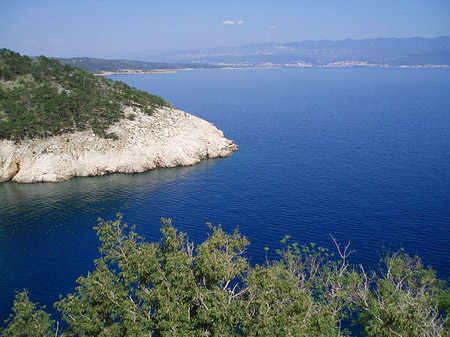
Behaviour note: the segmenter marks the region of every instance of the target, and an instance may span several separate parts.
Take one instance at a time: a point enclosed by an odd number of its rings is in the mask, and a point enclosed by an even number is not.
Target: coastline
[[[396,69],[450,69],[450,65],[440,65],[436,64],[420,65],[401,65],[377,64],[372,64],[356,62],[350,62],[345,61],[322,65],[303,65],[281,64],[250,66],[226,66],[218,68],[190,68],[168,69],[138,70],[140,69],[126,69],[114,72],[112,71],[104,71],[100,73],[96,73],[93,75],[100,76],[125,75],[130,74],[130,75],[139,74],[159,74],[178,73],[179,71],[200,70],[207,70],[211,69],[218,70],[254,69],[271,69],[294,68],[348,68],[352,69],[356,68],[387,69],[385,68]]]
[[[112,72],[114,71],[103,71],[100,73],[94,73],[95,76],[109,76],[113,75],[134,74],[145,74],[172,73],[177,73],[177,70],[185,70],[189,70],[187,69],[180,69],[174,70],[176,69],[156,69],[152,70],[146,70],[148,71],[140,70],[131,70]]]
[[[151,115],[145,114],[137,108],[128,106],[123,108],[126,115],[135,115],[134,120],[122,119],[107,130],[118,135],[118,140],[100,138],[90,131],[79,132],[42,139],[29,139],[17,144],[8,140],[0,140],[0,182],[11,180],[18,183],[59,182],[75,177],[98,176],[115,173],[139,173],[159,167],[191,166],[207,158],[223,158],[231,155],[238,147],[233,141],[224,137],[223,132],[219,130],[211,123],[180,110],[168,108],[160,108]]]

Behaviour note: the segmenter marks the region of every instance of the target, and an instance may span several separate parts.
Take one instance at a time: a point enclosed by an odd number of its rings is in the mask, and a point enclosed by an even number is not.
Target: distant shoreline
[[[132,75],[137,74],[158,74],[177,73],[180,71],[203,70],[224,70],[247,69],[267,69],[280,68],[283,66],[247,66],[237,67],[227,66],[229,67],[223,66],[225,67],[209,68],[187,68],[167,69],[163,69],[141,70],[137,69],[135,70],[129,69],[131,70],[115,71],[103,71],[100,73],[94,73],[94,75],[99,76],[124,75],[128,74]]]
[[[119,71],[113,72],[115,71],[103,71],[100,73],[94,73],[94,75],[99,76],[104,76],[130,74],[145,74],[166,73],[177,73],[178,70],[188,70],[189,69],[177,69],[177,70],[173,69],[156,69],[152,70],[145,70],[147,71],[141,70],[135,70]]]
[[[401,65],[397,66],[384,64],[383,65],[367,64],[344,64],[340,64],[316,66],[318,65],[299,66],[295,65],[277,64],[265,66],[233,66],[217,68],[189,68],[167,69],[160,69],[146,70],[132,69],[120,71],[103,71],[100,73],[96,73],[93,75],[100,76],[122,75],[149,74],[159,74],[178,73],[179,71],[200,70],[216,69],[221,70],[251,69],[267,69],[290,68],[362,68],[370,69],[379,68],[387,69],[385,68],[398,69],[450,69],[450,65],[436,65],[432,64],[428,65]]]

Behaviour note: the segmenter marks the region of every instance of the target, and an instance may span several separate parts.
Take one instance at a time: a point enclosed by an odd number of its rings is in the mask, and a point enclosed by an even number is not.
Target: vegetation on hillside
[[[11,316],[1,332],[2,336],[249,336],[340,336],[352,334],[342,327],[352,321],[361,326],[366,336],[449,336],[448,316],[450,293],[446,283],[436,278],[433,270],[424,268],[418,257],[410,257],[405,252],[386,253],[380,262],[380,272],[369,272],[361,266],[355,267],[349,263],[350,250],[336,242],[337,252],[336,256],[313,244],[300,246],[289,242],[289,237],[284,238],[278,251],[279,260],[266,262],[262,265],[251,266],[244,253],[250,242],[237,231],[229,235],[219,227],[210,226],[211,233],[204,242],[196,246],[188,240],[187,235],[173,227],[170,220],[162,220],[162,239],[156,243],[147,242],[136,234],[134,228],[128,230],[120,215],[116,221],[102,221],[95,227],[101,242],[101,257],[95,261],[96,268],[93,272],[79,278],[75,292],[62,297],[55,305],[67,325],[64,331],[44,310],[30,301],[26,291],[17,295]]]
[[[132,105],[140,108],[145,112],[151,114],[154,108],[160,106],[171,106],[160,97],[135,89],[120,81],[115,82],[109,79],[95,76],[79,68],[61,64],[58,60],[43,56],[31,58],[7,49],[0,49],[0,139],[8,139],[16,141],[20,141],[26,138],[43,138],[64,133],[87,130],[92,129],[98,136],[115,138],[116,136],[106,131],[110,125],[125,117],[120,105]]]
[[[92,73],[96,74],[100,74],[103,72],[116,72],[120,73],[126,70],[137,70],[144,71],[163,70],[186,69],[221,68],[223,68],[223,66],[207,64],[202,64],[172,63],[152,62],[125,60],[111,60],[83,57],[73,58],[59,58],[59,61],[63,64],[67,64],[75,66]]]

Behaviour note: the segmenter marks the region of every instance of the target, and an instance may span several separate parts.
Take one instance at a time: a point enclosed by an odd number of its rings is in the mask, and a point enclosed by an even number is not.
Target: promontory
[[[75,177],[95,176],[113,173],[136,173],[160,167],[169,167],[193,165],[206,158],[226,157],[232,154],[237,148],[233,141],[224,138],[223,133],[210,123],[180,110],[175,109],[161,98],[130,87],[124,83],[93,75],[75,67],[60,64],[57,60],[44,57],[30,58],[3,48],[0,52],[0,182],[9,180],[22,183],[45,182],[59,182]]]

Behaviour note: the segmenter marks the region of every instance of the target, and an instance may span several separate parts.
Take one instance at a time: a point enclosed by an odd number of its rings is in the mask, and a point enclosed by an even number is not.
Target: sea
[[[27,289],[31,300],[39,303],[55,314],[53,304],[62,295],[74,292],[77,278],[95,269],[93,260],[99,256],[99,240],[93,228],[99,219],[114,220],[120,211],[123,221],[136,227],[136,232],[154,243],[161,238],[160,218],[170,218],[175,227],[187,233],[191,242],[200,243],[208,236],[208,223],[220,225],[230,234],[236,228],[251,241],[245,254],[253,265],[264,263],[267,246],[269,259],[276,259],[284,235],[290,235],[290,241],[302,244],[314,243],[335,252],[336,248],[332,238],[342,245],[350,244],[350,263],[363,265],[368,269],[378,269],[380,257],[387,251],[395,252],[402,249],[408,254],[420,256],[424,264],[435,269],[438,277],[449,280],[450,273],[450,69],[281,68],[266,69],[193,70],[162,74],[115,75],[111,78],[160,96],[177,108],[207,120],[215,125],[239,146],[239,150],[227,158],[205,160],[195,166],[153,170],[140,174],[115,174],[101,177],[75,178],[62,183],[19,184],[8,182],[0,184],[0,323],[10,314],[15,292]]]

